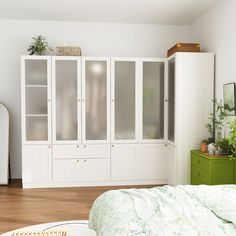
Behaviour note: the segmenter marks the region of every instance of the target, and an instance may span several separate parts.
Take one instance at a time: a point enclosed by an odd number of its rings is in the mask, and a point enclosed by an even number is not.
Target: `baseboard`
[[[164,179],[160,179],[158,180],[141,180],[121,181],[107,181],[101,182],[103,181],[97,182],[77,182],[57,183],[23,183],[23,188],[55,188],[74,187],[89,187],[108,186],[112,186],[139,185],[164,185],[168,183],[168,181]]]

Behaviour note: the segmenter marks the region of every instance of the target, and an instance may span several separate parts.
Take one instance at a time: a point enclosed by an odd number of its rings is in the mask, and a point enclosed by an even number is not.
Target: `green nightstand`
[[[191,151],[191,184],[195,185],[204,184],[210,185],[225,184],[235,184],[236,182],[235,165],[235,161],[231,160],[227,157],[211,157],[202,153],[199,151],[195,150]]]

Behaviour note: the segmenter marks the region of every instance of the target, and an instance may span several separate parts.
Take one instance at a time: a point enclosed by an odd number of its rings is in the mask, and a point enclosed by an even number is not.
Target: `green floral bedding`
[[[96,199],[90,212],[89,221],[90,228],[96,231],[97,236],[186,236],[232,236],[236,236],[236,185],[209,186],[201,185],[199,186],[179,186],[173,187],[167,186],[148,189],[115,190],[106,192]]]

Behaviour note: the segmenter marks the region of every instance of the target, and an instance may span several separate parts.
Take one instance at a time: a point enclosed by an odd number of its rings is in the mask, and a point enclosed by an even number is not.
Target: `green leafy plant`
[[[203,143],[208,144],[208,143],[207,139],[204,139],[200,142]]]
[[[229,142],[229,140],[225,138],[221,139],[220,139],[216,142],[216,146],[220,148],[222,150],[222,154],[226,155],[230,155],[231,154],[232,146]]]
[[[45,37],[44,37],[41,35],[40,35],[36,37],[31,38],[33,39],[33,40],[32,44],[30,46],[27,51],[29,52],[29,55],[42,55],[49,51],[53,51],[53,49],[49,47]]]
[[[214,138],[215,138],[214,135],[216,134],[218,138],[221,136],[223,126],[225,117],[227,116],[224,110],[224,107],[221,100],[214,99],[212,100],[215,112],[216,113],[210,113],[208,119],[209,119],[209,123],[207,123],[205,127],[207,128],[209,132],[212,136]]]
[[[229,143],[231,146],[231,154],[228,156],[232,157],[230,158],[235,160],[236,158],[236,120],[233,120],[230,124],[230,130],[229,137],[227,138]]]

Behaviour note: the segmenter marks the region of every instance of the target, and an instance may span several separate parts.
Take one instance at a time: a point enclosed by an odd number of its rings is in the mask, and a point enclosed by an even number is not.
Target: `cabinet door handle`
[[[78,99],[78,103],[79,102],[82,100]]]
[[[49,148],[51,148],[50,144],[48,147]]]
[[[86,162],[86,160],[83,161]]]
[[[50,100],[52,99],[48,99],[48,102],[52,101]]]
[[[84,148],[86,148],[86,145],[84,145]]]
[[[79,145],[75,146],[78,148],[79,148]]]
[[[77,163],[79,163],[79,160],[77,160]]]

